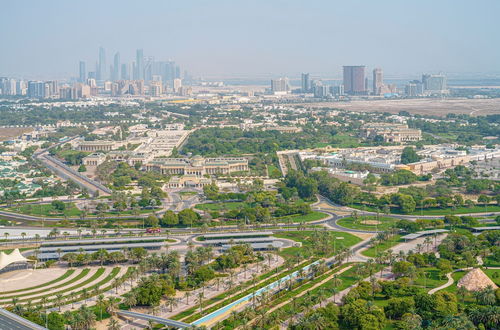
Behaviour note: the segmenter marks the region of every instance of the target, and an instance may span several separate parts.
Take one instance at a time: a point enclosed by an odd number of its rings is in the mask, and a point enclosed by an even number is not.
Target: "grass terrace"
[[[33,290],[44,287],[47,287],[58,282],[60,282],[71,276],[77,270],[73,269],[69,269],[71,270],[67,270],[64,274],[57,278],[51,281],[35,286],[22,289],[0,292],[1,295],[8,294],[16,293],[20,292]]]
[[[87,268],[82,270],[79,274],[68,281],[61,283],[60,284],[56,286],[50,287],[50,291],[63,287],[67,286],[76,282],[85,277],[90,273],[90,269]],[[8,299],[24,297],[29,296],[37,296],[35,295],[46,293],[48,288],[47,288],[49,284],[43,284],[42,286],[38,286],[35,288],[44,288],[44,289],[32,292],[21,293],[13,296],[5,297],[0,298],[0,300],[4,300]],[[26,291],[29,289],[24,289],[26,290],[22,290],[22,291]],[[98,273],[97,271],[94,275]]]

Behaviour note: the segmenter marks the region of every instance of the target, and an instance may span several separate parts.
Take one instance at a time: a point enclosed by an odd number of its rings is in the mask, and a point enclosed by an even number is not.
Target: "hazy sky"
[[[500,0],[321,0],[282,0],[211,0],[201,1],[179,0],[175,1],[129,0],[0,0],[0,75],[25,77],[54,78],[77,76],[78,60],[85,60],[89,69],[93,69],[100,45],[106,48],[108,66],[115,51],[120,51],[122,61],[133,61],[136,48],[143,48],[145,56],[153,56],[157,59],[174,59],[193,74],[207,77],[296,75],[302,71],[331,77],[340,75],[342,65],[365,64],[370,69],[376,66],[382,67],[386,75],[394,77],[431,72],[465,73],[474,72],[500,72]]]

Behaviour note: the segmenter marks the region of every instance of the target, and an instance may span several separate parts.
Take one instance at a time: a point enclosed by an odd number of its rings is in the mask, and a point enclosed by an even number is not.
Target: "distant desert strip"
[[[449,113],[458,114],[467,114],[475,116],[494,114],[500,114],[500,98],[494,99],[458,99],[412,99],[390,100],[357,100],[349,102],[331,102],[303,103],[302,105],[306,107],[328,107],[360,112],[380,112],[397,113],[401,111],[406,111],[413,114],[445,116]]]

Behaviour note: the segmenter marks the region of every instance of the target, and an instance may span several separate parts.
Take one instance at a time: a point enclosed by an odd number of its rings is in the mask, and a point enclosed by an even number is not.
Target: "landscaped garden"
[[[352,229],[372,231],[383,231],[387,230],[393,226],[397,223],[399,219],[390,217],[386,217],[380,216],[381,217],[371,216],[352,216],[344,218],[338,220],[337,224],[343,227]]]

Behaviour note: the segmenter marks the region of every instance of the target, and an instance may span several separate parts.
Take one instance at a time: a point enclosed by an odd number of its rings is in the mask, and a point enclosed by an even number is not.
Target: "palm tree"
[[[59,309],[59,313],[61,311],[61,307],[64,303],[63,295],[62,293],[58,293],[57,295],[56,293],[56,305]]]
[[[123,301],[125,305],[129,306],[129,308],[136,306],[137,302],[136,295],[134,291],[132,291],[124,297],[124,301]]]
[[[202,304],[204,296],[204,293],[202,292],[198,292],[197,301],[198,304],[200,309],[200,313],[202,313]]]
[[[111,318],[108,324],[107,323],[108,330],[120,330],[121,328],[120,324],[119,323],[115,318]]]
[[[110,315],[114,316],[114,315],[118,308],[119,299],[115,297],[108,297],[107,301],[106,302],[106,313],[107,311]]]
[[[427,248],[427,252],[429,252],[429,248],[432,243],[432,239],[430,237],[426,237],[424,241],[424,246],[428,247]]]
[[[105,298],[103,294],[100,294],[96,299],[96,305],[100,312],[100,320],[102,320],[102,317],[103,309],[106,308],[106,303]]]
[[[189,298],[191,294],[190,291],[186,291],[185,293],[186,301],[186,305],[189,305]]]
[[[337,276],[339,275],[335,274],[333,280],[332,278],[332,283],[333,295],[334,303],[336,303],[336,293],[338,293],[338,287],[342,285],[342,280]]]
[[[173,312],[173,308],[178,306],[178,303],[176,298],[168,296],[170,297],[167,297],[167,302],[170,307],[170,312]]]

